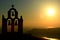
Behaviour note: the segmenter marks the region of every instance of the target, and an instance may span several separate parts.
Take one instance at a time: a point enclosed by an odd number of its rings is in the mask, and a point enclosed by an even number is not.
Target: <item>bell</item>
[[[17,21],[16,20],[15,25],[17,25]]]
[[[10,25],[10,21],[8,21],[8,25]]]
[[[14,12],[12,12],[12,16],[14,16]]]

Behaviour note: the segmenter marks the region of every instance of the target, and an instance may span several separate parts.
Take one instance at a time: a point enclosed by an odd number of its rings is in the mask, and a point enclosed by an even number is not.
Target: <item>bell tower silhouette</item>
[[[2,33],[7,33],[7,25],[10,25],[11,27],[11,32],[15,33],[14,32],[14,24],[15,26],[18,25],[18,33],[22,33],[23,31],[23,19],[21,15],[19,19],[18,16],[18,12],[14,7],[14,5],[11,6],[13,7],[9,9],[8,13],[8,17],[6,19],[3,14],[2,16]]]

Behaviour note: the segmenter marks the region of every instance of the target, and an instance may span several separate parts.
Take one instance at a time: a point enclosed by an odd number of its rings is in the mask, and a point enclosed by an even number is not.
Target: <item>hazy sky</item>
[[[60,2],[60,0],[11,0],[13,1],[9,0],[0,0],[0,26],[1,24],[1,17],[3,13],[5,16],[6,17],[8,11],[11,7],[12,4],[14,4],[16,9],[17,9],[19,16],[19,18],[22,14],[24,21],[24,27],[31,27],[29,26],[34,27],[38,26],[36,27],[41,28],[40,26],[43,26],[43,28],[49,27],[48,28],[50,27],[59,26],[60,22],[59,21],[59,10],[60,6],[59,8]],[[51,14],[47,15],[46,15],[48,11],[47,9],[49,9],[52,8],[53,9],[55,13],[54,16],[48,16]]]

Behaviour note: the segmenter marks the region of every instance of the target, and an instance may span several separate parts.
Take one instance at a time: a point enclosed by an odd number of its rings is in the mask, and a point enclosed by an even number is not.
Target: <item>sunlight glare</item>
[[[54,38],[43,37],[44,39],[53,40],[59,40]]]
[[[48,8],[48,14],[49,16],[53,16],[54,14],[54,9],[50,8],[49,10]]]

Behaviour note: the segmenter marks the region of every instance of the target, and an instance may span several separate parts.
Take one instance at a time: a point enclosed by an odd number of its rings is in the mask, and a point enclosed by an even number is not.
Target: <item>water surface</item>
[[[49,40],[58,40],[60,39],[54,38],[42,37],[43,38]]]

